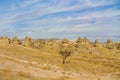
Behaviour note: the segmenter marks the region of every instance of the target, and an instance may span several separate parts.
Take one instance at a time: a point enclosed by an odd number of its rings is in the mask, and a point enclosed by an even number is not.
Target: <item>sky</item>
[[[120,41],[120,0],[0,0],[0,36],[7,36],[11,37],[16,36],[19,38],[24,38],[25,36],[29,36],[33,38],[40,38],[44,39],[53,38],[57,38],[61,39],[67,37],[65,38],[72,39],[77,39],[79,36],[83,38],[84,37],[88,37],[91,41],[95,41],[93,40],[97,39],[103,42],[107,40],[108,39],[110,39],[114,41]]]

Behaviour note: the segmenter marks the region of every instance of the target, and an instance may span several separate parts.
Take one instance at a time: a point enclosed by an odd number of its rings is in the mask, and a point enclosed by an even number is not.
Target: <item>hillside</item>
[[[62,62],[62,58],[60,54],[59,55],[56,49],[56,51],[48,49],[46,51],[46,48],[38,49],[32,47],[28,47],[26,46],[7,44],[9,45],[0,45],[0,80],[120,80],[120,52],[119,50],[115,52],[116,51],[110,51],[106,49],[106,52],[105,50],[101,52],[99,52],[99,54],[94,53],[90,54],[89,53],[85,53],[84,50],[79,53],[73,55],[68,58],[66,63],[63,66]],[[95,49],[93,50],[99,51],[101,51],[97,49]]]

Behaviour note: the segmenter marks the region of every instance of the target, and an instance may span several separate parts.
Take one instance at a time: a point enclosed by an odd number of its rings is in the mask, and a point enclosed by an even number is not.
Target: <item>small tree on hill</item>
[[[66,48],[63,47],[61,48],[59,53],[62,55],[62,59],[63,59],[62,63],[64,64],[67,58],[67,57],[71,56],[71,55],[74,51],[75,50],[74,47],[70,46],[72,47],[64,47]]]

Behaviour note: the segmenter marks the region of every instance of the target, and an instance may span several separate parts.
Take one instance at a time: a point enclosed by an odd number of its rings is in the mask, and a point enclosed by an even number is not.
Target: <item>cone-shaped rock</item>
[[[16,45],[20,44],[20,43],[19,39],[15,36],[16,37],[13,37],[11,42],[12,44],[16,44]]]
[[[77,43],[82,43],[83,41],[84,40],[80,37],[79,36],[76,42]]]
[[[110,40],[107,40],[106,44],[106,48],[110,49],[114,49],[115,47],[114,42],[113,44],[112,40],[108,39]]]
[[[94,43],[94,46],[97,47],[101,47],[102,46],[97,39],[96,39]]]
[[[30,37],[27,36],[27,38],[26,36],[22,43],[22,45],[27,46],[31,46],[32,45],[32,41]]]
[[[89,45],[89,40],[85,37],[83,40],[83,42],[85,45]]]

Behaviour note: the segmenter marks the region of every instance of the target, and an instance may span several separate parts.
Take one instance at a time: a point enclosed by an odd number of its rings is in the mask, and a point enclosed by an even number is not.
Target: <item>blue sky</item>
[[[105,39],[111,39],[114,41],[120,41],[120,0],[0,0],[0,36],[7,36],[11,37],[16,36],[19,38],[23,38],[26,36],[30,36],[33,38],[62,38],[66,37],[70,39],[76,39],[78,36],[83,37],[88,37],[91,41],[95,41],[93,40],[98,39],[103,42],[107,40]]]

